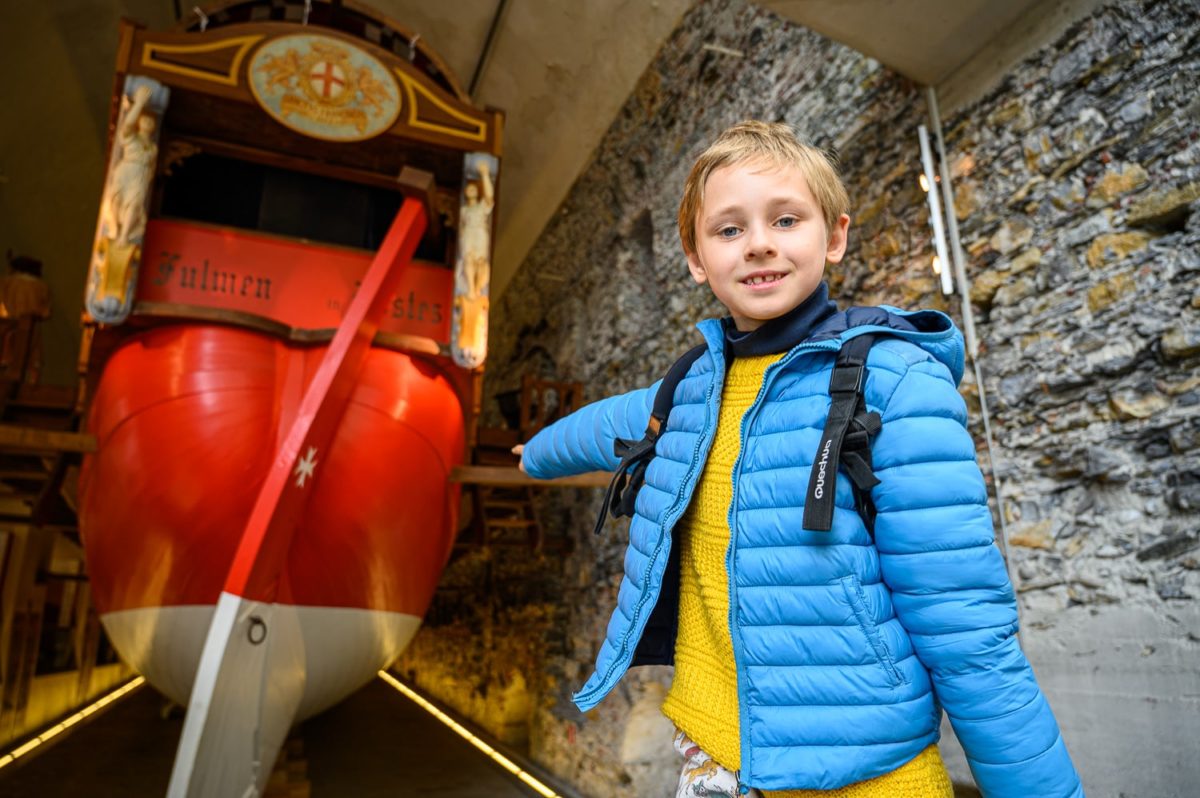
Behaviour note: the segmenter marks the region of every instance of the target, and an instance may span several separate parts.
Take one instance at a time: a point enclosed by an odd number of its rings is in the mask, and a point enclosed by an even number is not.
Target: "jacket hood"
[[[962,335],[948,315],[934,310],[907,311],[885,305],[876,307],[853,307],[835,314],[814,330],[809,340],[814,342],[835,339],[843,342],[853,337],[868,333],[885,334],[904,339],[916,345],[948,367],[956,385],[962,380],[965,362],[965,348]]]

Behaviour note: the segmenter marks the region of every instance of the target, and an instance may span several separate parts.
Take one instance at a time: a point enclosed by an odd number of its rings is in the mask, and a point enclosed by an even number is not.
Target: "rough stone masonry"
[[[1024,642],[1092,797],[1195,795],[1200,767],[1200,468],[1200,10],[1192,0],[1125,1],[1104,6],[1018,66],[983,99],[943,121],[982,347],[980,362],[996,445],[987,452],[979,420],[979,387],[969,373],[965,386],[985,474],[993,462],[1002,487],[1008,558],[1020,599]],[[589,400],[651,383],[698,338],[691,324],[720,310],[706,289],[690,284],[675,230],[676,206],[690,161],[723,127],[747,116],[786,121],[839,157],[853,203],[850,254],[828,278],[841,303],[935,307],[959,317],[958,298],[943,299],[929,265],[933,249],[919,175],[916,127],[928,118],[922,90],[874,61],[740,0],[704,0],[685,17],[641,79],[586,168],[495,309],[485,402],[488,424],[502,423],[492,396],[518,386],[523,373],[582,380]],[[400,664],[422,685],[517,746],[587,796],[667,795],[678,772],[658,708],[671,675],[668,668],[639,669],[599,708],[581,717],[568,700],[587,675],[620,583],[624,528],[614,523],[601,539],[590,536],[599,492],[555,489],[541,495],[542,521],[575,542],[570,555],[473,554],[448,569],[437,613]],[[946,745],[955,778],[970,777]]]

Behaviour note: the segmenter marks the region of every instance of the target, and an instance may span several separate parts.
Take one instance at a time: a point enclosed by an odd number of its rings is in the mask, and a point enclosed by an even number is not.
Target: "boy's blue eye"
[[[739,228],[732,226],[721,227],[717,232],[718,236],[725,238],[731,238],[737,235]]]
[[[790,216],[786,216],[779,219],[776,224],[783,229],[794,227],[798,220],[794,217]]]

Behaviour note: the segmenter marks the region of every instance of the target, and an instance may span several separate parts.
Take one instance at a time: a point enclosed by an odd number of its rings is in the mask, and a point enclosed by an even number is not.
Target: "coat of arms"
[[[319,35],[301,34],[273,39],[255,53],[249,65],[249,85],[262,107],[279,122],[296,131],[317,138],[336,141],[358,141],[378,135],[392,126],[400,110],[399,92],[395,81],[382,64],[362,50],[346,42]]]

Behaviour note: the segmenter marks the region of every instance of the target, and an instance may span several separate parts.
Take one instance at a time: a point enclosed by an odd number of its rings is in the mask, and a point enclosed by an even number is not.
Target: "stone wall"
[[[1055,707],[1091,795],[1188,795],[1200,776],[1191,741],[1200,734],[1197,689],[1200,685],[1200,580],[1197,557],[1200,540],[1200,375],[1200,202],[1200,105],[1194,88],[1200,84],[1200,9],[1192,2],[1122,2],[1103,9],[1051,47],[1020,65],[997,91],[947,124],[947,145],[958,160],[959,213],[974,278],[973,300],[984,315],[982,363],[992,408],[1009,535],[1024,623],[1023,643]]]
[[[1024,641],[1092,796],[1187,796],[1200,775],[1190,742],[1200,736],[1200,629],[1198,557],[1200,346],[1200,140],[1198,19],[1189,0],[1107,5],[1015,69],[1002,86],[944,123],[982,348],[980,366],[995,432],[995,467],[1003,487],[1009,558],[1021,599]],[[686,16],[657,57],[495,309],[485,406],[488,423],[501,423],[492,396],[517,386],[524,372],[584,381],[589,400],[649,383],[698,338],[690,324],[720,310],[706,289],[692,285],[677,243],[674,212],[690,161],[723,127],[746,116],[783,120],[839,155],[854,207],[849,257],[828,279],[842,303],[937,307],[958,316],[957,298],[943,299],[929,266],[932,249],[919,169],[916,127],[928,118],[922,90],[869,59],[739,0],[704,0]],[[585,679],[617,594],[624,532],[618,524],[598,539],[589,533],[600,498],[597,491],[554,490],[541,497],[542,521],[573,536],[574,552],[539,559],[515,552],[471,555],[451,566],[435,615],[400,664],[417,682],[519,746],[587,796],[667,795],[677,768],[657,706],[671,677],[668,668],[635,670],[599,708],[581,717],[569,696]],[[985,465],[978,387],[969,373],[965,386]],[[952,745],[945,747],[957,778],[967,774]]]

